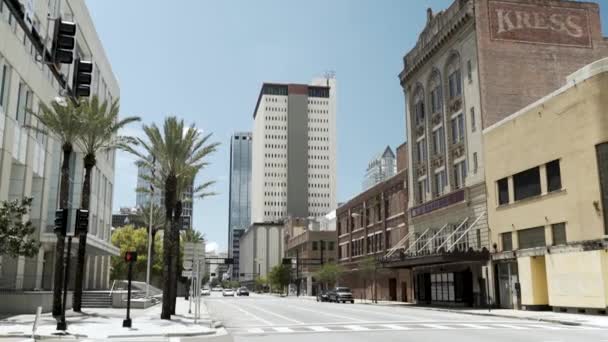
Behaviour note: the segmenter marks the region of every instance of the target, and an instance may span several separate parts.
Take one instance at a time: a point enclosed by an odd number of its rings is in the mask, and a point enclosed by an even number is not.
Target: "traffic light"
[[[83,233],[87,233],[88,232],[89,212],[88,210],[83,209],[79,209],[77,210],[76,219],[76,233],[78,234]]]
[[[83,61],[78,58],[75,61],[74,67],[72,87],[73,91],[75,97],[89,97],[91,92],[90,87],[92,80],[93,64],[89,61]]]
[[[76,27],[75,23],[61,20],[61,18],[56,19],[52,43],[52,62],[56,64],[71,64],[73,61],[73,52],[75,45],[75,41]]]
[[[211,277],[215,277],[216,275],[216,273],[211,273],[210,275]]]
[[[291,265],[292,263],[292,259],[290,258],[283,258],[282,260],[282,264],[285,265]]]
[[[240,273],[239,275],[240,277],[244,277],[245,275],[245,273]]]
[[[234,259],[232,258],[225,258],[224,260],[224,264],[226,264],[230,265],[234,264]]]
[[[57,209],[55,215],[55,222],[54,220],[55,226],[54,231],[56,234],[60,234],[65,237],[67,231],[68,211],[67,209]]]
[[[137,259],[137,252],[135,251],[127,251],[125,254],[125,261],[128,262],[135,262]]]

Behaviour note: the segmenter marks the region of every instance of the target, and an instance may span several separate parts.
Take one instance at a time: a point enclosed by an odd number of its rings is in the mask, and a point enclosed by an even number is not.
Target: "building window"
[[[512,251],[512,234],[511,232],[501,233],[502,249],[504,251]]]
[[[318,250],[318,243],[317,241],[313,241],[312,244],[312,250],[314,251]]]
[[[417,156],[418,162],[422,162],[426,160],[426,143],[425,139],[421,139],[421,140],[417,142]]]
[[[467,74],[468,82],[472,82],[472,64],[471,60],[468,60],[467,63]]]
[[[471,107],[470,110],[470,116],[471,130],[472,132],[476,131],[476,124],[475,115],[475,111],[474,107]]]
[[[416,125],[419,125],[424,124],[424,120],[425,116],[424,111],[424,104],[422,100],[419,100],[415,105],[415,119]]]
[[[442,154],[445,149],[444,136],[444,132],[443,127],[441,127],[436,130],[432,132],[433,146],[433,154]]]
[[[513,176],[514,190],[514,197],[515,201],[521,200],[527,198],[540,195],[541,193],[540,178],[539,169],[540,168],[536,167],[519,173]]]
[[[418,203],[422,203],[424,200],[426,192],[426,187],[425,185],[426,179],[418,181]]]
[[[552,231],[553,245],[562,245],[567,243],[565,225],[565,223],[561,222],[563,223],[552,224]]]
[[[464,187],[464,184],[467,173],[466,170],[466,161],[464,160],[454,165],[453,169],[454,175],[455,188],[458,189]]]
[[[6,65],[2,65],[0,76],[0,108],[4,108],[5,106],[5,93],[7,93],[6,89],[8,88],[8,81],[9,77],[8,73],[8,68]]]
[[[504,178],[497,181],[498,193],[498,204],[501,205],[508,204],[509,202],[508,180],[508,179],[509,178]]]
[[[473,162],[474,164],[473,173],[476,174],[478,169],[478,163],[477,152],[474,152],[473,155]]]
[[[547,184],[548,192],[556,191],[562,188],[561,182],[561,178],[560,165],[559,160],[555,160],[546,164]]]
[[[601,207],[603,212],[604,226],[604,231],[607,236],[608,234],[608,142],[596,145],[596,156],[598,168],[600,188],[601,194]]]
[[[328,244],[328,249],[329,251],[333,251],[335,247],[334,244],[336,244],[332,241],[329,241]]]
[[[452,134],[452,142],[455,144],[463,140],[464,138],[464,118],[462,114],[461,114],[451,120]]]
[[[442,170],[442,171],[435,173],[435,197],[441,196],[443,193],[444,188],[446,184],[446,175],[445,170]]]
[[[538,247],[542,247],[546,246],[545,233],[545,228],[541,226],[542,227],[538,227],[521,230],[517,231],[518,237],[518,241],[519,249],[522,249]]]
[[[441,112],[441,88],[442,87],[438,86],[431,91],[431,104],[432,114],[439,113]]]
[[[457,69],[449,75],[448,79],[449,87],[449,95],[450,99],[452,99],[461,95],[461,76],[460,69]]]

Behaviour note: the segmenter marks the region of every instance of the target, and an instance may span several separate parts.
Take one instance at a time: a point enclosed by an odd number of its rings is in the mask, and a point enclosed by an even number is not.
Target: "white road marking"
[[[252,333],[259,334],[264,333],[264,330],[260,328],[251,328],[247,330],[248,333]]]
[[[316,314],[320,314],[324,315],[329,316],[346,319],[353,321],[360,322],[366,322],[366,321],[359,319],[347,316],[340,315],[334,314],[329,313],[317,310],[303,309],[305,308],[293,306],[288,306],[291,308],[298,310],[300,310],[312,312]]]
[[[345,325],[344,327],[353,331],[365,331],[369,330],[369,328],[357,325]]]
[[[551,325],[531,324],[533,325],[529,325],[529,326],[534,327],[551,330],[561,330],[564,328]]]
[[[273,315],[282,319],[285,320],[289,321],[293,323],[300,324],[304,324],[304,322],[299,321],[273,312],[262,308],[258,305],[258,306],[253,307],[246,305],[241,304],[241,306],[243,306],[248,308],[251,310],[258,310],[268,314]]]
[[[471,324],[465,323],[467,324],[458,324],[461,326],[477,329],[491,329],[491,327],[480,325],[475,324]]]
[[[293,332],[293,330],[287,327],[273,327],[274,330],[281,333],[286,333]]]
[[[603,328],[598,327],[584,326],[576,326],[577,329],[588,330],[600,330]],[[604,340],[604,341],[608,341],[608,340]]]
[[[525,330],[529,329],[528,327],[524,326],[513,325],[507,324],[496,324],[492,323],[493,326],[497,326],[511,329],[518,330]]]
[[[230,303],[227,301],[225,301],[224,304],[228,305],[233,306],[238,310],[245,314],[246,315],[251,317],[267,325],[272,325],[274,324],[257,316],[239,307],[234,304]]]
[[[411,328],[407,327],[401,326],[393,324],[386,324],[382,325],[379,326],[381,326],[389,329],[396,330],[408,330]]]
[[[170,337],[169,340],[169,342],[180,342],[180,338],[178,337]]]
[[[319,332],[326,332],[331,330],[327,328],[322,326],[309,326],[308,328],[314,331]]]
[[[436,324],[421,324],[419,325],[434,329],[453,329],[453,328],[442,325]]]

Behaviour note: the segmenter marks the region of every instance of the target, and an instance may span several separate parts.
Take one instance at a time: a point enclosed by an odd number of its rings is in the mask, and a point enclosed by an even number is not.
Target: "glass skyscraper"
[[[232,279],[238,279],[239,275],[239,238],[251,223],[251,199],[252,149],[252,132],[237,132],[231,137],[230,148],[230,172],[229,195],[229,218],[228,241],[228,253],[230,257],[234,258],[234,264],[232,268]]]

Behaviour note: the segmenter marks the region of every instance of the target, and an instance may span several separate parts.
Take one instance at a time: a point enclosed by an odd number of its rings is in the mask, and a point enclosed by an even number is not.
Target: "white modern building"
[[[310,85],[266,83],[262,85],[254,113],[254,126],[253,133],[251,219],[251,223],[279,220],[288,216],[301,217],[320,217],[336,208],[336,81],[332,75],[324,78],[314,80]]]
[[[362,188],[365,190],[393,176],[397,173],[397,169],[396,156],[390,146],[387,146],[383,152],[372,159],[368,164]]]
[[[244,233],[240,239],[240,243],[241,257],[239,261],[239,268],[240,270],[239,281],[247,286],[253,286],[255,280],[257,276],[266,277],[273,267],[280,265],[284,254],[284,223],[281,221],[253,223]]]
[[[48,65],[41,62],[41,58],[5,1],[0,1],[0,201],[34,197],[30,218],[36,228],[34,237],[42,243],[39,253],[34,258],[0,256],[0,288],[14,291],[0,291],[3,303],[0,307],[0,311],[33,310],[38,304],[48,311],[52,300],[51,290],[53,282],[53,270],[56,238],[53,229],[55,211],[58,207],[59,174],[61,159],[61,146],[50,137],[28,130],[26,126],[40,126],[39,121],[28,112],[38,110],[40,101],[48,104],[60,94],[60,87]],[[53,25],[46,17],[58,17],[75,22],[77,26],[75,57],[93,61],[94,70],[91,92],[104,100],[112,101],[120,96],[119,86],[84,2],[80,0],[51,0],[46,1],[35,1],[32,16],[33,27],[50,51],[50,41],[48,37],[53,31]],[[118,249],[112,246],[110,242],[115,153],[111,152],[97,155],[97,165],[93,171],[89,229],[84,282],[85,289],[103,289],[109,287],[110,257],[119,253]],[[73,211],[80,206],[83,175],[83,153],[74,153],[71,160],[70,195],[69,208]],[[26,307],[21,296],[29,290],[36,290],[36,296],[30,296],[28,302],[32,307]],[[71,80],[72,65],[63,65],[61,71],[67,80]],[[74,239],[72,255],[76,254],[78,240]],[[68,228],[74,231],[73,216]]]

